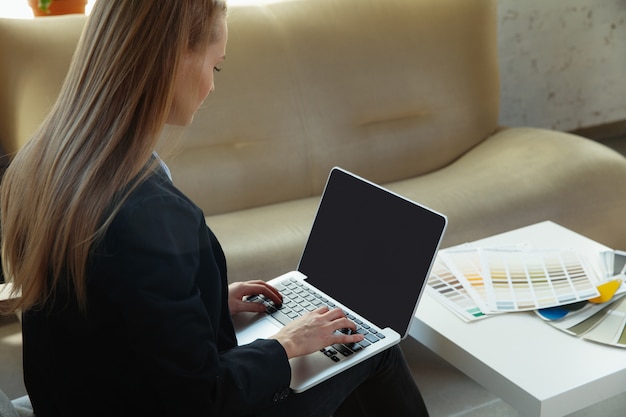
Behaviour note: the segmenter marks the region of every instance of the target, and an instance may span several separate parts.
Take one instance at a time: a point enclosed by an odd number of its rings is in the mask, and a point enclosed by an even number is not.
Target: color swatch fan
[[[554,327],[567,333],[591,341],[618,347],[626,348],[626,289],[624,283],[626,279],[626,253],[619,251],[609,251],[601,254],[605,272],[605,281],[598,286],[601,296],[585,302],[580,302],[562,306],[538,310],[536,314]]]
[[[441,257],[447,266],[463,285],[484,313],[537,310],[586,300],[599,295],[595,281],[588,272],[582,258],[573,250],[547,250],[492,248],[476,248],[466,247],[461,249],[441,251]]]

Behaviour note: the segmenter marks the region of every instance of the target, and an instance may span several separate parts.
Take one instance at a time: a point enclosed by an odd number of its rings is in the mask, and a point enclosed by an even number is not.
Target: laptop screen
[[[407,332],[446,226],[446,217],[343,170],[335,167],[331,172],[298,268],[307,277],[307,281],[381,328],[390,327],[404,337]]]

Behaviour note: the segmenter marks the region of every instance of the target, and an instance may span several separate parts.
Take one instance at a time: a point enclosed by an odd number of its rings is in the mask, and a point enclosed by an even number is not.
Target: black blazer
[[[202,211],[170,183],[162,172],[157,172],[136,188],[114,219],[101,243],[95,250],[88,268],[88,301],[86,314],[80,313],[69,289],[57,289],[55,296],[42,310],[28,311],[23,318],[24,367],[25,383],[37,417],[58,416],[175,416],[211,416],[252,415],[255,409],[269,405],[284,396],[290,381],[290,368],[284,349],[276,340],[261,340],[238,348],[227,303],[226,261],[218,241],[206,225]]]

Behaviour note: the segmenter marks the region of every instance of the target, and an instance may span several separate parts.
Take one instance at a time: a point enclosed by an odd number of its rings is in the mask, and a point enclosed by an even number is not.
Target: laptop
[[[283,305],[277,306],[259,296],[248,297],[250,302],[261,302],[267,305],[266,313],[240,313],[233,317],[239,345],[275,335],[286,323],[302,314],[324,305],[334,308],[342,308],[346,314],[357,326],[357,331],[365,335],[364,341],[358,344],[330,346],[317,352],[290,360],[292,375],[290,387],[294,392],[302,392],[400,342],[408,333],[447,224],[447,218],[439,213],[403,197],[341,168],[336,167],[331,170],[309,235],[297,269],[269,281],[284,296]]]

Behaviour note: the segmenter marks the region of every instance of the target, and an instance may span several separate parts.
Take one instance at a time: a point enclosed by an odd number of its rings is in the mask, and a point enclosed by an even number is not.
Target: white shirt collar
[[[154,157],[158,160],[161,167],[165,172],[169,179],[173,182],[170,169],[169,168],[166,164],[159,156],[156,151],[153,151],[153,153]]]

